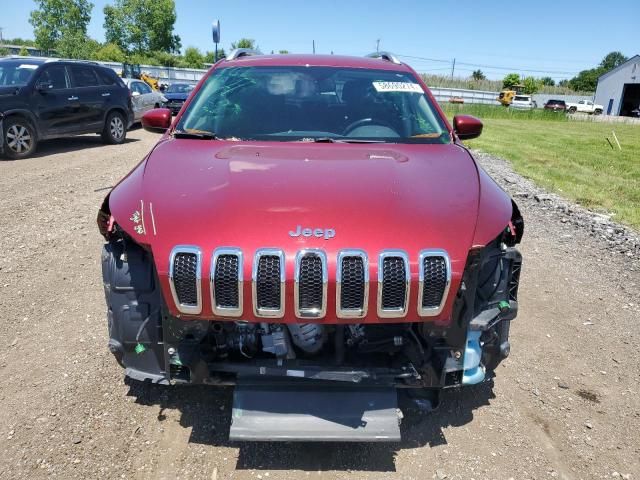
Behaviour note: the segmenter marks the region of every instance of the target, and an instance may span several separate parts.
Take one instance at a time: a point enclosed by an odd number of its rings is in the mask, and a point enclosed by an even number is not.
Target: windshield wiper
[[[194,130],[190,131],[186,130],[175,130],[172,135],[176,138],[192,139],[213,140],[218,139],[215,133],[199,130]]]
[[[313,138],[313,143],[384,143],[384,141],[380,140],[367,139],[349,138],[342,138],[322,137]]]

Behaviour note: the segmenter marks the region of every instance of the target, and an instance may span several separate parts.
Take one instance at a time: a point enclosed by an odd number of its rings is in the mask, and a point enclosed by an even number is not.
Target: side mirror
[[[172,118],[170,109],[164,108],[156,108],[151,110],[150,110],[143,115],[141,122],[144,129],[154,133],[163,133],[171,126]]]
[[[38,81],[35,87],[37,91],[41,92],[45,92],[48,90],[53,88],[53,84],[49,81]]]
[[[454,126],[454,131],[460,140],[466,140],[476,138],[481,135],[483,128],[483,124],[478,118],[468,115],[456,115],[453,120]]]
[[[132,93],[132,97],[136,97],[141,95],[140,92],[136,91],[133,91]]]

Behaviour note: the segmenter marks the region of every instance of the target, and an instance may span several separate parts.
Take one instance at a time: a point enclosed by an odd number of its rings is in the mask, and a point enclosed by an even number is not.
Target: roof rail
[[[226,60],[234,60],[243,57],[248,56],[261,55],[261,52],[257,50],[246,48],[239,48],[232,51],[229,56],[226,57]]]
[[[402,64],[402,63],[397,56],[389,52],[381,51],[383,52],[374,52],[370,54],[366,55],[366,57],[373,58],[379,58],[383,60],[391,62],[395,64]]]

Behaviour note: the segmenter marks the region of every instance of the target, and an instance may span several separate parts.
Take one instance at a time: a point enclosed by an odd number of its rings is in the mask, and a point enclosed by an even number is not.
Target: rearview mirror
[[[172,118],[170,109],[164,108],[156,108],[151,110],[150,110],[143,115],[141,122],[144,129],[154,133],[163,133],[171,126]]]
[[[140,92],[136,91],[133,91],[132,94],[133,97],[136,97],[141,95]]]
[[[466,140],[476,138],[481,135],[483,128],[483,124],[478,118],[468,115],[456,115],[453,120],[454,126],[454,131],[460,140]]]

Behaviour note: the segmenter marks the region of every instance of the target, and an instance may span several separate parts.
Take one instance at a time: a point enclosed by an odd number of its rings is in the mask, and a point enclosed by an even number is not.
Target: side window
[[[145,94],[152,93],[152,91],[150,87],[145,83],[138,83],[138,87],[141,94]]]
[[[115,74],[111,74],[105,67],[105,69],[101,68],[97,68],[96,71],[100,80],[103,85],[112,86],[116,84],[116,81]]]
[[[70,68],[74,87],[89,87],[98,85],[98,80],[94,71],[94,69],[88,66],[80,65],[71,65]]]
[[[52,85],[50,89],[63,89],[68,88],[67,78],[66,73],[66,67],[62,65],[51,65],[44,70],[40,76],[37,82],[48,82]]]
[[[129,85],[129,89],[130,89],[132,93],[137,92],[137,93],[141,93],[139,88],[138,87],[138,82],[131,82]]]

